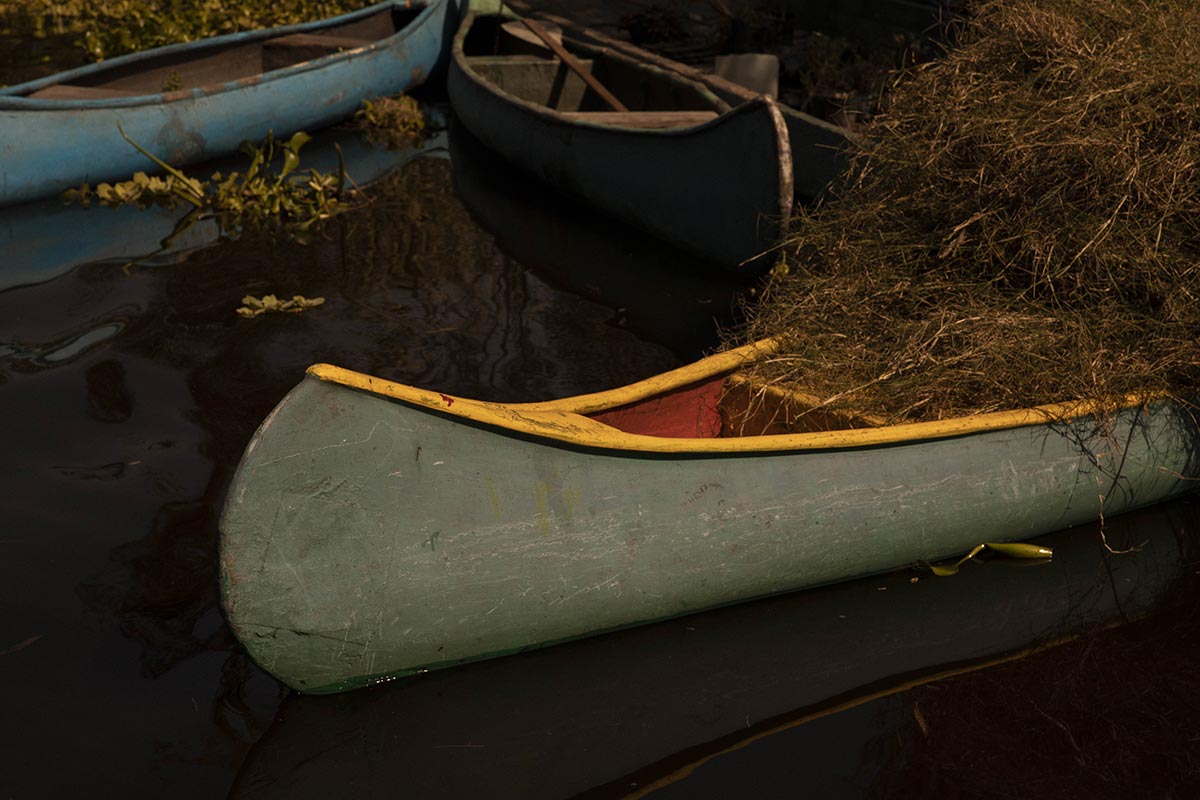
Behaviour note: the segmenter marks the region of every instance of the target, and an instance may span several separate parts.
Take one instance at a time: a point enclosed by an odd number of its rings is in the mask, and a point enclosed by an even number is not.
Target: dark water
[[[364,178],[394,163],[369,208],[340,220],[310,247],[263,239],[217,242],[215,229],[195,229],[172,251],[129,264],[154,249],[173,221],[157,212],[64,209],[54,204],[0,211],[0,667],[2,698],[0,797],[124,796],[129,797],[460,797],[1126,796],[1191,797],[1200,771],[1196,528],[1200,509],[1186,501],[1108,521],[1113,545],[1141,545],[1135,554],[1107,556],[1095,527],[1056,535],[1051,565],[1018,569],[992,564],[941,581],[906,572],[757,603],[332,697],[292,696],[245,658],[223,623],[216,601],[216,522],[233,469],[254,428],[311,363],[322,361],[485,400],[533,400],[608,388],[668,369],[716,345],[716,321],[728,322],[740,286],[516,177],[468,138],[438,137],[420,155],[358,150],[350,166]],[[326,304],[302,314],[243,319],[234,314],[244,294],[325,296]]]

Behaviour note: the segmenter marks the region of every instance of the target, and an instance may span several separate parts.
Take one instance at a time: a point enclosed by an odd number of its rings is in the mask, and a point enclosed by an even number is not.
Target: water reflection
[[[0,649],[9,683],[25,687],[5,709],[0,745],[22,764],[2,781],[13,796],[59,796],[93,785],[130,787],[137,794],[208,797],[223,791],[246,750],[268,723],[280,699],[280,687],[246,660],[229,635],[217,609],[215,570],[216,519],[233,470],[252,431],[312,362],[328,361],[414,383],[481,397],[526,400],[604,389],[677,366],[676,355],[613,323],[614,309],[554,288],[503,253],[454,197],[449,160],[409,156],[409,163],[370,190],[376,203],[338,220],[310,247],[263,238],[221,241],[161,262],[125,266],[143,242],[105,262],[77,266],[55,249],[28,249],[11,237],[0,251],[0,272],[37,252],[51,256],[0,289],[0,422],[3,537],[0,579],[17,596],[36,599],[0,619]],[[326,296],[326,304],[302,314],[241,319],[235,312],[244,294]],[[697,330],[695,349],[712,346],[714,333]]]
[[[238,775],[235,797],[318,797],[340,789],[361,797],[393,796],[398,786],[417,797],[536,797],[723,796],[711,775],[699,776],[707,762],[821,719],[933,679],[940,673],[971,670],[1146,614],[1191,576],[1200,546],[1189,531],[1200,519],[1200,507],[1175,503],[1108,522],[1109,541],[1141,544],[1137,553],[1113,557],[1104,548],[1095,525],[1039,539],[1056,550],[1052,563],[1028,568],[977,564],[950,580],[904,572],[745,605],[535,652],[434,673],[343,696],[290,696]],[[843,728],[837,751],[852,754],[893,735],[903,720],[893,714],[883,729],[874,714]],[[828,765],[795,750],[778,762],[795,772],[822,772]],[[863,768],[861,757],[848,760],[852,778]],[[770,794],[755,776],[754,797]],[[794,795],[799,787],[792,783],[775,796]]]
[[[0,745],[11,761],[0,782],[11,796],[74,796],[81,787],[119,786],[132,796],[211,797],[225,792],[251,746],[272,727],[242,771],[238,792],[272,794],[301,780],[346,790],[466,791],[614,796],[647,789],[701,796],[705,787],[736,786],[747,773],[737,754],[774,753],[753,763],[757,774],[784,765],[858,764],[863,746],[896,777],[877,791],[906,793],[941,763],[944,780],[966,780],[949,768],[966,763],[951,717],[972,700],[917,700],[931,735],[925,749],[888,750],[886,737],[923,738],[906,698],[787,727],[848,700],[952,658],[976,663],[1040,638],[1074,634],[1123,613],[1144,614],[1185,570],[1195,512],[1177,504],[1109,524],[1151,538],[1146,550],[1126,559],[1103,559],[1090,533],[1066,534],[1050,571],[973,570],[946,584],[900,576],[786,598],[438,674],[341,698],[290,698],[239,651],[216,609],[215,524],[231,475],[254,428],[311,363],[321,361],[487,400],[533,400],[608,388],[667,369],[715,344],[713,326],[740,287],[689,272],[679,256],[571,212],[559,220],[557,201],[461,155],[454,165],[431,147],[374,188],[375,204],[337,221],[309,248],[264,238],[230,242],[209,238],[162,258],[125,265],[159,244],[153,214],[118,223],[119,214],[47,206],[45,219],[28,209],[0,212],[0,571],[12,599],[0,619],[0,663],[10,687]],[[1122,688],[1154,698],[1168,731],[1195,696],[1195,681],[1177,675],[1155,690],[1162,673],[1137,653],[1183,664],[1183,653],[1134,636],[1116,654],[1142,672],[1096,683],[1108,694]],[[326,296],[325,305],[304,313],[243,319],[234,314],[244,294]],[[1077,653],[1036,673],[1092,675],[1091,663]],[[784,743],[816,729],[822,747],[804,762]],[[1029,692],[1034,677],[1004,676],[979,693]],[[1174,639],[1187,646],[1200,626],[1189,616]],[[1031,694],[1057,720],[1060,709]]]
[[[188,253],[213,244],[223,235],[215,219],[203,219],[181,229],[180,224],[187,214],[188,207],[167,208],[155,206],[143,209],[130,206],[110,208],[97,205],[90,207],[50,199],[0,209],[0,290],[48,281],[79,266],[102,261],[138,262],[142,266],[179,264]],[[362,187],[415,158],[446,155],[445,118],[437,109],[431,111],[431,123],[438,132],[420,148],[392,149],[369,143],[354,129],[345,125],[319,132],[301,151],[302,169],[336,174],[339,164],[339,148],[349,181]],[[245,171],[248,160],[241,155],[189,167],[188,174],[204,177],[216,172]]]
[[[687,361],[704,355],[694,350],[698,331],[727,326],[736,320],[737,300],[749,287],[746,280],[714,268],[632,228],[617,224],[576,201],[532,180],[489,151],[460,124],[451,128],[449,142],[456,191],[477,222],[492,234],[503,253],[529,267],[550,284],[617,309],[614,323],[637,331],[644,338],[664,344]]]

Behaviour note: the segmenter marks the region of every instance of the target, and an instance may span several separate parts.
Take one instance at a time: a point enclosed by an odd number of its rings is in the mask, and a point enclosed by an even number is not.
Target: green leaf
[[[188,191],[179,195],[184,199],[193,204],[199,206],[203,204],[203,195],[200,190],[199,183],[165,162],[159,159],[128,136],[118,121],[117,128],[122,137],[136,149],[170,174],[178,178]]]
[[[300,164],[300,157],[294,150],[289,147],[284,151],[284,162],[279,175],[280,180],[285,177],[296,169]]]
[[[286,145],[286,149],[294,153],[298,153],[301,148],[310,141],[312,137],[303,131],[296,131]]]

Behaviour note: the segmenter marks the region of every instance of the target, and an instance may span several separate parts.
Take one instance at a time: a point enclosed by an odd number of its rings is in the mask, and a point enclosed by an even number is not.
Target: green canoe
[[[578,797],[599,786],[616,789],[607,795],[632,800],[631,782],[643,793],[680,777],[710,758],[777,732],[921,684],[1038,652],[1062,642],[1141,617],[1199,582],[1191,577],[1200,548],[1200,505],[1167,503],[1112,519],[1104,527],[1109,544],[1134,550],[1115,555],[1106,551],[1097,525],[1080,526],[1036,540],[1054,551],[1053,561],[1029,569],[977,564],[950,580],[920,577],[907,571],[739,605],[556,647],[443,671],[377,688],[360,698],[290,695],[240,768],[229,800],[294,800],[300,797],[392,798],[400,785],[410,797],[504,800],[558,800]],[[1112,693],[1112,682],[1100,680],[1090,665],[1069,675],[1047,673],[1045,681],[1074,700]],[[842,753],[883,733],[911,716],[891,713],[870,726],[840,728]],[[1129,703],[1148,690],[1162,697],[1175,687],[1149,671],[1119,693]],[[1004,753],[1018,761],[1045,743],[1027,736]],[[1113,658],[1101,642],[1088,653],[1098,666]],[[1035,713],[1018,688],[1012,696]],[[792,753],[795,739],[775,753]]]
[[[303,692],[334,692],[409,673],[489,657],[964,552],[980,542],[1019,540],[1181,495],[1195,485],[1200,430],[1186,407],[1167,399],[1132,403],[1117,414],[1098,418],[1086,402],[888,427],[870,418],[815,412],[804,395],[752,390],[736,372],[772,349],[766,342],[734,350],[620,389],[542,403],[507,405],[452,397],[325,365],[315,365],[254,434],[232,484],[221,523],[222,600],[229,623],[250,654],[275,677]]]
[[[777,245],[780,221],[790,216],[795,193],[811,198],[841,173],[846,131],[792,111],[787,116],[773,99],[743,91],[723,99],[708,85],[629,51],[564,37],[562,43],[581,67],[578,74],[547,50],[522,39],[523,28],[506,15],[480,15],[473,10],[465,16],[454,41],[446,88],[458,119],[478,139],[494,151],[551,186],[584,199],[601,210],[694,255],[731,270],[754,273],[770,268],[772,259],[759,257]],[[598,82],[624,108],[614,111],[581,75]],[[791,141],[793,127],[805,146],[794,152]]]

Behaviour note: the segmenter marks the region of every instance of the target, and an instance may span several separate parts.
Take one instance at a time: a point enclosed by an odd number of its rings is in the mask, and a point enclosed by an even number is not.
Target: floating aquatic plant
[[[243,172],[215,173],[206,181],[191,177],[156,157],[121,131],[126,140],[165,171],[161,177],[138,172],[129,180],[116,183],[100,183],[94,188],[85,182],[79,189],[65,191],[62,199],[87,205],[94,201],[110,207],[125,205],[174,207],[184,204],[192,206],[192,212],[183,222],[190,225],[200,217],[214,217],[226,235],[235,237],[248,230],[280,229],[296,241],[307,242],[316,226],[359,204],[357,194],[345,191],[346,176],[339,149],[339,167],[337,173],[323,173],[316,170],[300,171],[300,150],[312,137],[300,131],[284,142],[269,134],[260,146],[244,142],[242,152],[250,158],[249,167]]]
[[[923,562],[919,565],[929,569],[934,575],[944,577],[957,574],[963,564],[986,552],[990,552],[1008,559],[1036,563],[1048,561],[1053,557],[1053,550],[1047,547],[1026,543],[1013,542],[1007,543],[993,543],[989,542],[977,545],[964,556],[953,564],[935,565]]]
[[[272,293],[259,298],[249,295],[242,297],[243,305],[237,309],[236,313],[242,317],[251,318],[268,313],[298,313],[311,308],[322,305],[325,301],[325,297],[306,298],[301,295],[294,295],[291,299],[281,300]]]
[[[94,59],[99,60],[164,45],[242,31],[320,19],[361,8],[369,4],[369,0],[0,0],[0,31],[20,35],[79,34],[78,44]]]
[[[404,94],[365,100],[354,118],[370,142],[385,145],[390,148],[399,148],[420,146],[428,135],[429,126],[427,118],[419,103],[413,98]]]

